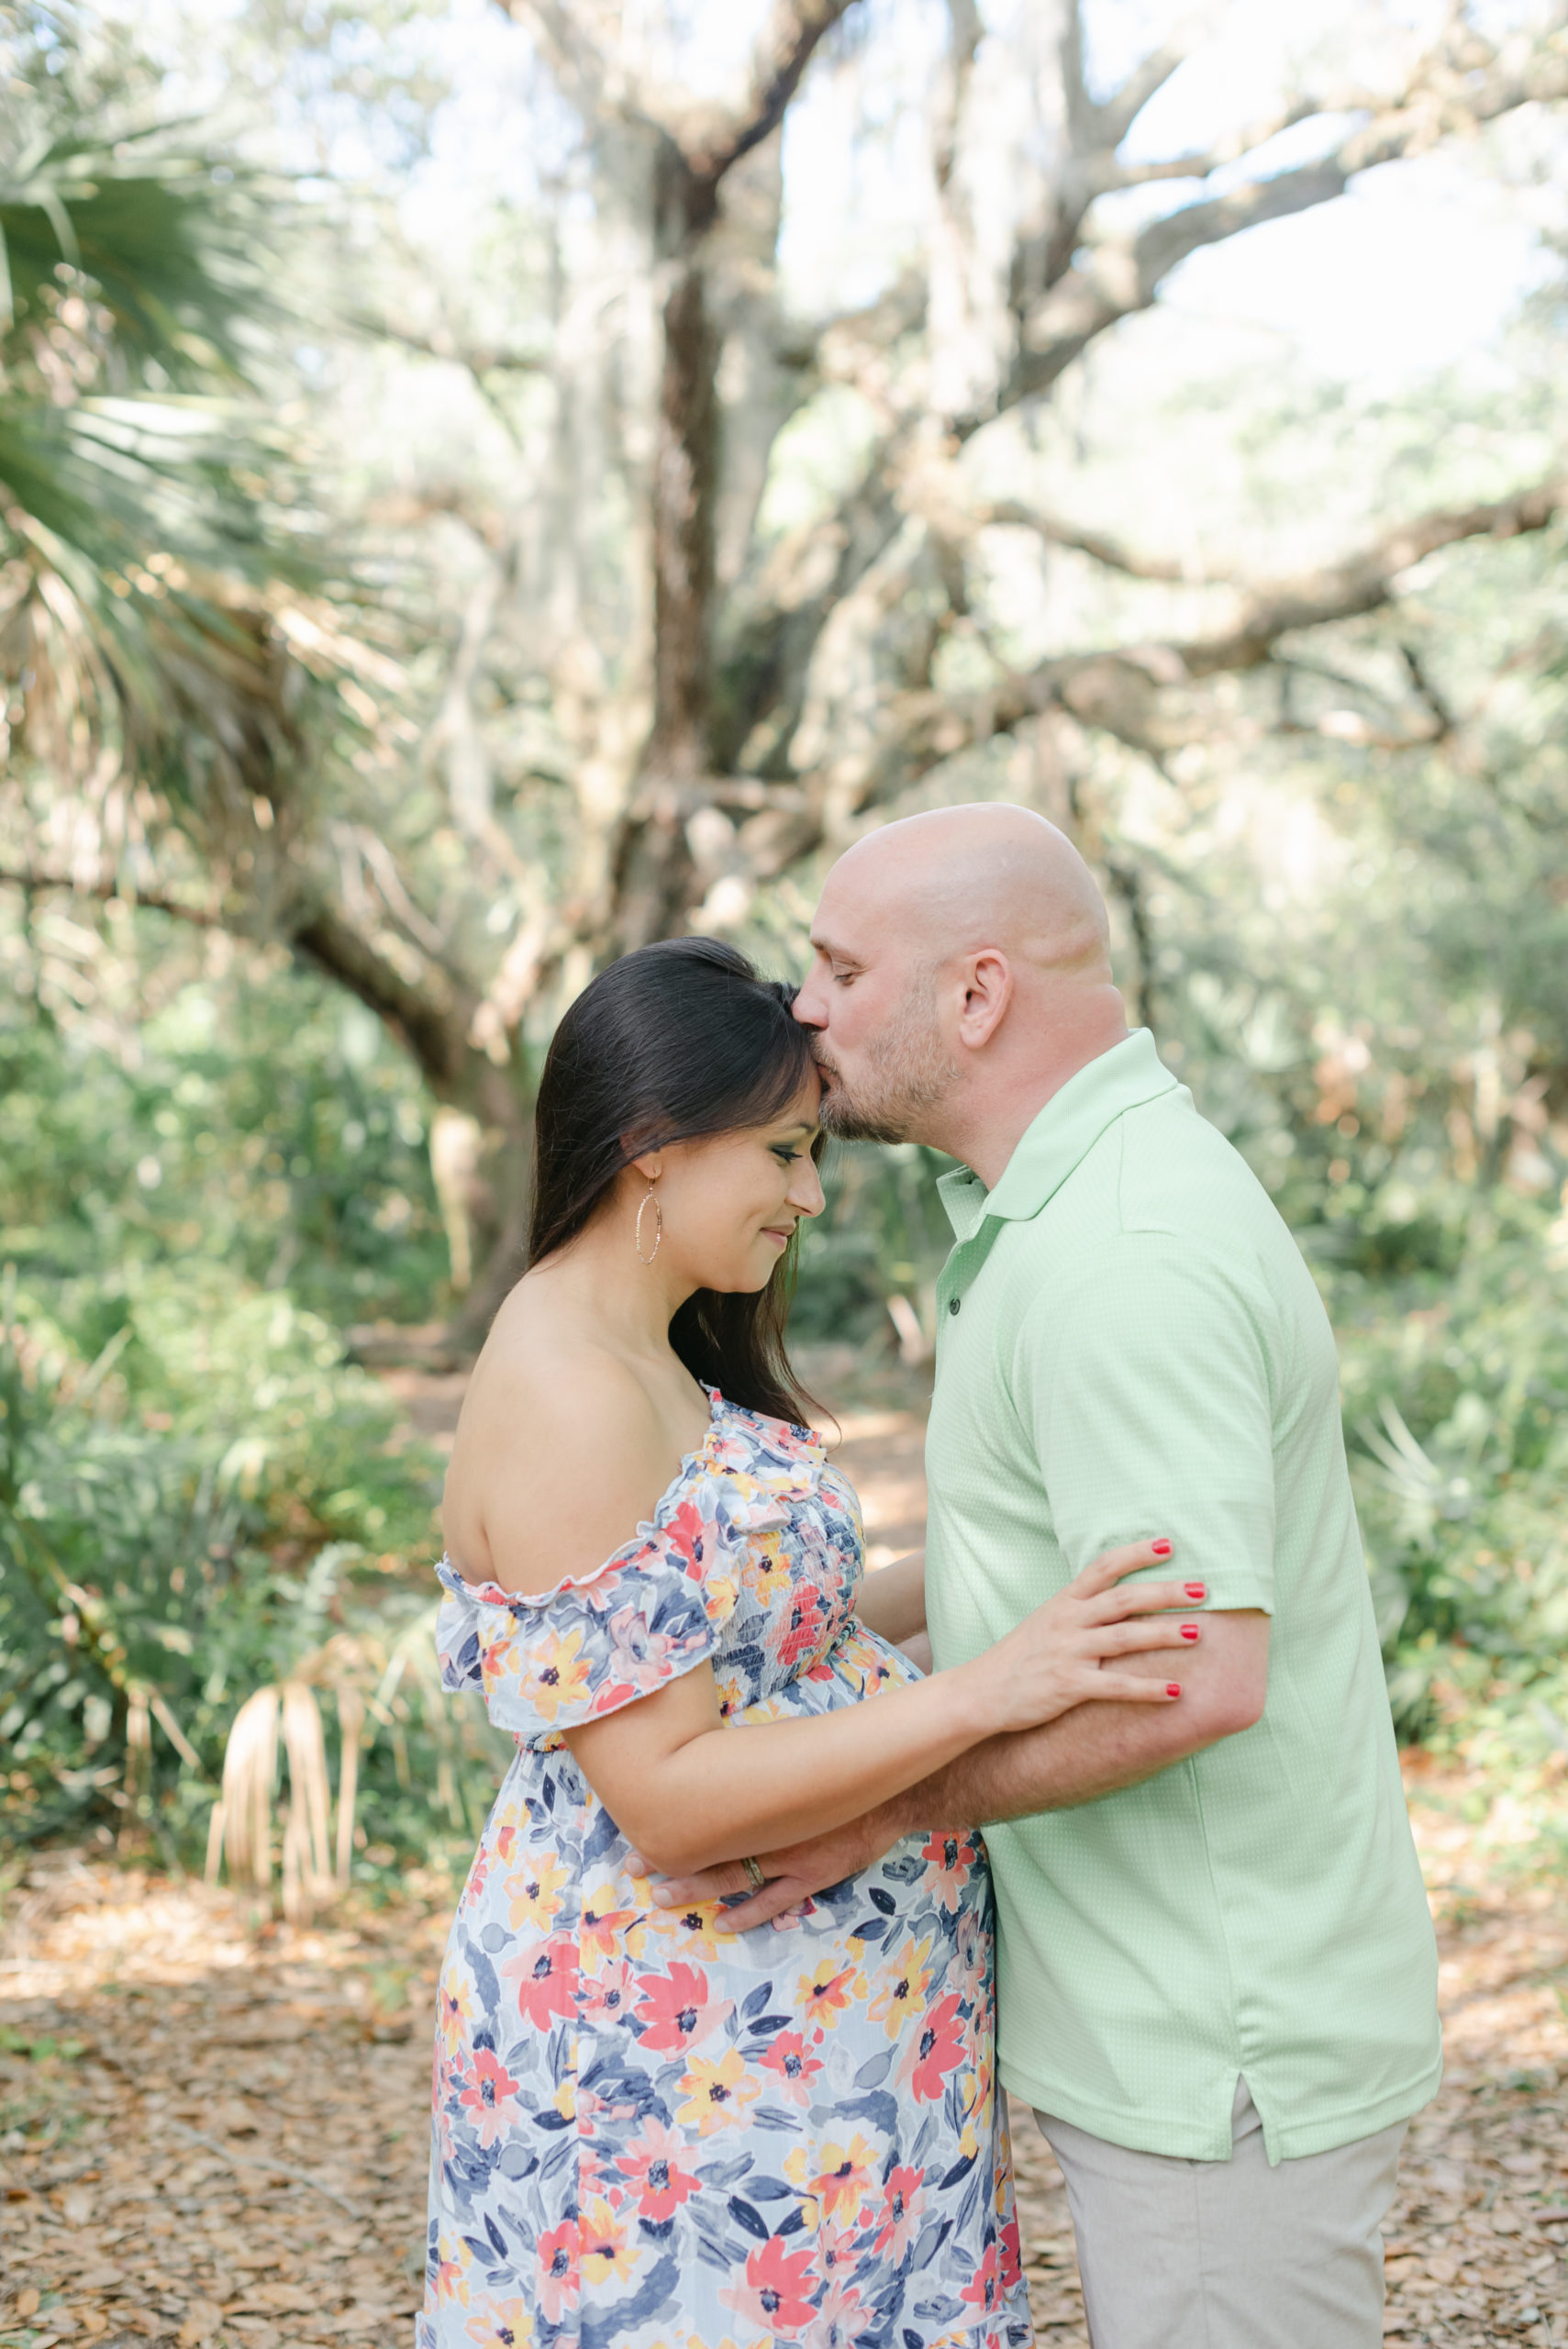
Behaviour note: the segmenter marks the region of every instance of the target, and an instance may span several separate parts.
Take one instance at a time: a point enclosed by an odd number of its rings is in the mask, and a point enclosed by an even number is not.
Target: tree
[[[517,484],[506,507],[447,498],[472,542],[472,582],[425,743],[462,858],[436,856],[407,811],[396,672],[358,653],[325,609],[266,627],[267,657],[334,683],[315,727],[259,737],[248,793],[265,829],[240,849],[180,807],[200,863],[178,901],[203,918],[274,930],[396,1029],[448,1112],[449,1190],[462,1191],[482,1263],[466,1317],[475,1330],[513,1274],[524,1208],[529,1044],[596,963],[659,934],[746,923],[768,891],[944,763],[1000,734],[1029,740],[1047,811],[1074,824],[1068,740],[1089,729],[1159,761],[1210,728],[1209,681],[1276,670],[1286,678],[1303,634],[1396,604],[1411,565],[1438,546],[1545,529],[1565,494],[1554,480],[1451,509],[1411,514],[1305,576],[1195,582],[1182,562],[1075,525],[1035,498],[988,490],[985,454],[1029,418],[1093,343],[1154,302],[1182,260],[1251,228],[1333,201],[1360,173],[1568,95],[1568,42],[1560,25],[1497,47],[1459,8],[1433,44],[1373,87],[1313,78],[1207,152],[1129,160],[1128,139],[1186,52],[1159,48],[1108,92],[1091,85],[1083,21],[1066,1],[988,28],[972,0],[951,0],[926,99],[926,252],[873,303],[806,322],[786,315],[776,284],[786,124],[815,62],[869,78],[906,22],[840,0],[773,0],[734,88],[707,95],[688,77],[669,28],[632,37],[607,6],[502,0],[582,128],[570,188],[543,207],[535,331],[488,346],[431,296],[422,318],[388,320],[404,341],[465,371],[516,446]],[[1019,659],[984,607],[985,551],[1000,531],[1079,553],[1125,578],[1205,588],[1202,627]],[[861,455],[833,495],[784,533],[759,529],[759,508],[786,428],[832,392],[855,403]],[[497,807],[491,705],[540,701],[527,813]],[[1389,739],[1429,744],[1452,720],[1414,655],[1383,726]],[[1124,226],[1112,200],[1168,182],[1174,207]],[[1273,170],[1268,142],[1317,123],[1314,160]],[[517,926],[507,944],[475,948],[476,916],[505,899]],[[1139,875],[1106,850],[1106,874],[1140,922]]]

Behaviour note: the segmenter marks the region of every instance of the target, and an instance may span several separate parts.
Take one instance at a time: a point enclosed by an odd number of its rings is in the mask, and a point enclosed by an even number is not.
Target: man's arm
[[[825,1837],[758,1857],[769,1885],[724,1916],[725,1931],[743,1932],[792,1909],[815,1893],[874,1863],[901,1837],[919,1830],[967,1829],[1087,1803],[1140,1782],[1257,1721],[1266,1695],[1269,1618],[1258,1609],[1203,1614],[1201,1640],[1183,1661],[1183,1698],[1169,1709],[1086,1701],[1046,1725],[980,1744],[884,1805]],[[684,1907],[744,1891],[750,1880],[738,1862],[659,1885],[653,1897],[660,1905]],[[1127,1659],[1127,1670],[1158,1669],[1152,1659]]]

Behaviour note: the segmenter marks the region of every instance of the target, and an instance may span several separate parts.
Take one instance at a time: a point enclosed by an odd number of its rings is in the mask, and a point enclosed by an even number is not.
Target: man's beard
[[[895,1144],[910,1140],[925,1114],[943,1098],[957,1079],[959,1070],[944,1048],[937,1021],[934,986],[929,982],[912,987],[878,1047],[876,1074],[856,1093],[850,1093],[836,1063],[815,1034],[811,1041],[817,1064],[830,1081],[818,1111],[823,1130],[840,1139]]]

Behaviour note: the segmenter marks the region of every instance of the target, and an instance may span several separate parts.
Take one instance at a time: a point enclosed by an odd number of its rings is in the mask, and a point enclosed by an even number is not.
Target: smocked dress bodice
[[[863,1552],[858,1504],[814,1433],[710,1397],[710,1427],[637,1534],[594,1572],[533,1596],[468,1582],[445,1560],[438,1638],[446,1686],[476,1692],[518,1748],[488,1820],[453,1923],[439,1993],[428,2290],[417,2349],[1023,2349],[1031,2337],[1018,2253],[1005,2123],[994,2079],[993,1954],[988,1876],[977,1836],[917,1835],[811,1903],[798,1920],[734,1934],[722,1904],[668,1911],[628,1865],[628,1843],[573,1758],[564,1736],[707,1664],[730,1726],[825,1713],[918,1678],[910,1663],[856,1618]]]

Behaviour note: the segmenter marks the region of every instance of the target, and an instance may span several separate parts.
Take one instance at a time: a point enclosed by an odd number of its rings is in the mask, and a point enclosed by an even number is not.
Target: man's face
[[[935,969],[917,941],[895,935],[895,925],[874,903],[856,905],[853,881],[834,874],[825,888],[812,933],[813,965],[794,1006],[795,1018],[813,1031],[813,1050],[825,1085],[819,1117],[824,1130],[841,1138],[891,1142],[924,1139],[925,1116],[948,1092],[960,1073],[940,1032]]]

